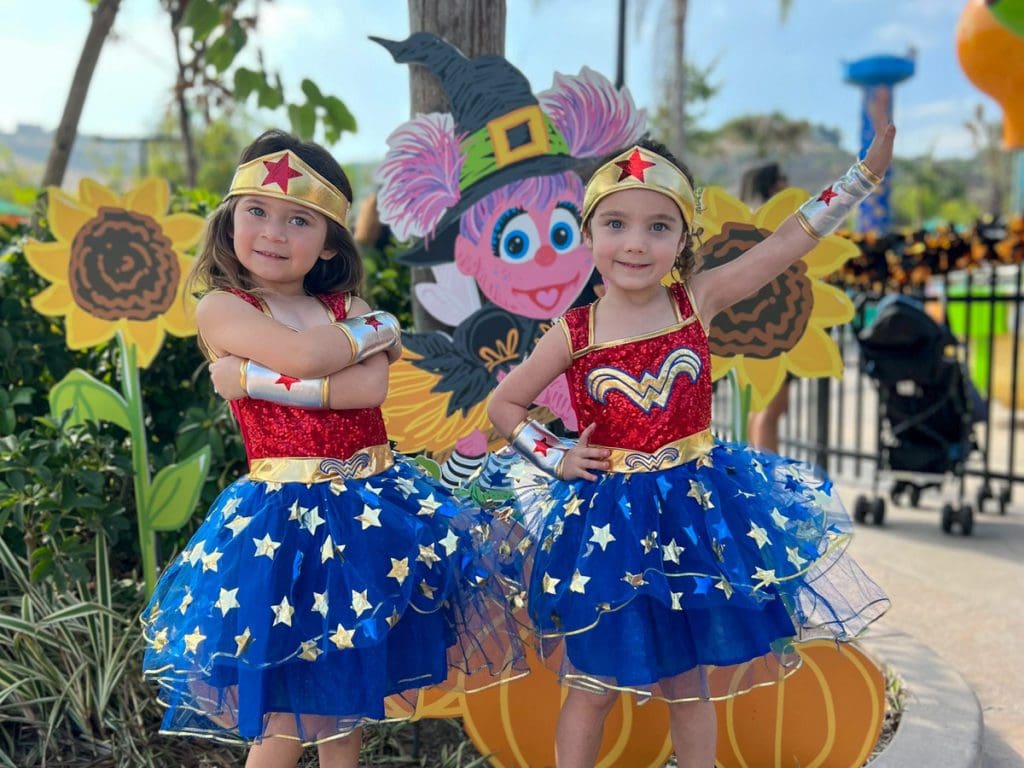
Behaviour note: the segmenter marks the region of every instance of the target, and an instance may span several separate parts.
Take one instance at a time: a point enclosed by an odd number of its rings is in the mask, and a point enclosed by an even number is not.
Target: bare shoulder
[[[198,302],[195,310],[197,323],[201,326],[241,313],[252,313],[261,314],[258,310],[238,295],[222,290],[216,290],[204,294]]]
[[[371,311],[371,308],[367,302],[358,296],[352,295],[349,302],[348,315],[353,316],[363,315]]]

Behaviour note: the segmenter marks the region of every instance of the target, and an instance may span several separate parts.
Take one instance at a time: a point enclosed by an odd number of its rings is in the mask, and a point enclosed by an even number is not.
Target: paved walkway
[[[896,630],[911,635],[957,669],[975,691],[982,706],[985,723],[985,755],[982,768],[1024,768],[1024,508],[1016,506],[1004,517],[992,514],[976,516],[973,537],[943,534],[939,525],[940,498],[935,490],[924,494],[921,509],[898,508],[888,500],[885,526],[858,526],[851,552],[865,569],[892,597],[892,609],[878,624],[879,630]],[[839,488],[844,501],[851,511],[856,495],[865,489],[845,484]]]

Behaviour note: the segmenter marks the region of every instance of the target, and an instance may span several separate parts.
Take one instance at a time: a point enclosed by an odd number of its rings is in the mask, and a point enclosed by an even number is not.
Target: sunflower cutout
[[[828,235],[804,257],[752,295],[721,312],[710,325],[709,338],[714,380],[734,371],[741,389],[749,384],[752,410],[762,410],[783,385],[788,371],[801,378],[841,377],[843,368],[841,353],[826,329],[850,321],[854,314],[853,305],[843,291],[821,281],[858,253],[857,246],[842,238]],[[720,188],[705,189],[701,217],[703,244],[697,255],[701,270],[728,263],[767,237],[808,198],[804,191],[793,188],[780,191],[755,212]]]
[[[33,308],[45,316],[64,316],[68,348],[81,349],[98,346],[117,336],[119,390],[80,369],[71,370],[49,393],[50,410],[55,418],[66,418],[68,425],[90,421],[113,423],[127,431],[130,437],[140,549],[148,594],[156,584],[155,531],[179,529],[192,514],[211,463],[209,446],[151,475],[139,372],[153,361],[167,333],[184,338],[197,333],[190,308],[186,306],[182,288],[193,260],[182,252],[198,243],[205,220],[190,213],[167,214],[170,197],[169,185],[164,179],[150,178],[122,197],[89,178],[81,181],[78,200],[53,187],[48,189],[48,220],[55,242],[31,241],[25,248],[27,261],[36,272],[53,283],[32,299]]]
[[[48,191],[48,218],[55,242],[30,241],[25,250],[29,265],[52,284],[32,299],[32,306],[43,315],[65,317],[67,347],[81,350],[106,343],[120,330],[128,345],[137,348],[137,365],[148,368],[161,347],[166,333],[181,337],[191,336],[197,331],[183,296],[184,281],[193,260],[183,252],[198,242],[205,224],[201,217],[188,213],[167,214],[171,191],[165,179],[152,178],[122,197],[92,179],[81,180],[78,200],[51,186]]]

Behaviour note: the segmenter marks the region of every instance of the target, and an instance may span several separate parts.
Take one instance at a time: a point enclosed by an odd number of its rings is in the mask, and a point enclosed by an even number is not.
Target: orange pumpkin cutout
[[[526,655],[532,674],[509,684],[462,696],[464,727],[477,750],[490,755],[490,764],[496,768],[546,768],[555,764],[554,746],[556,725],[565,690],[559,685],[557,676],[531,651]],[[661,768],[671,753],[667,707],[663,702],[653,701],[638,707],[631,695],[623,695],[606,720],[597,768]]]
[[[880,668],[855,646],[820,640],[798,645],[804,665],[780,685],[759,688],[734,698],[717,702],[718,726],[717,767],[722,768],[790,768],[796,764],[805,768],[858,768],[866,761],[878,739],[883,721],[885,686]]]

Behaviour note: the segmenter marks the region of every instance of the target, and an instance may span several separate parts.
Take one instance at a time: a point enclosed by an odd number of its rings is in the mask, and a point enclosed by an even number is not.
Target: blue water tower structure
[[[893,90],[895,85],[913,76],[916,67],[913,56],[904,57],[885,55],[880,55],[861,59],[845,64],[845,81],[863,88],[861,119],[861,142],[859,157],[864,157],[874,135],[868,108],[875,98],[886,98],[889,113],[888,118],[891,123],[893,104]],[[857,227],[858,232],[887,232],[890,225],[890,168],[876,193],[863,202],[858,210]]]

